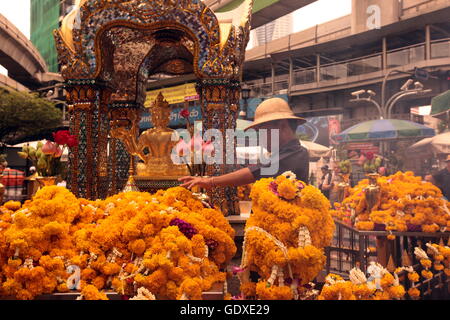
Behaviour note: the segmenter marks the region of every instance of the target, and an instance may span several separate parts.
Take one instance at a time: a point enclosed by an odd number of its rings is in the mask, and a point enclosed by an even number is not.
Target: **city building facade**
[[[56,49],[53,36],[53,30],[58,29],[63,18],[70,10],[74,0],[30,0],[30,37],[33,44],[38,49],[48,66],[50,72],[58,72],[58,65]]]
[[[261,45],[247,51],[244,80],[251,90],[251,98],[266,97],[284,93],[297,114],[306,117],[333,115],[340,115],[342,129],[348,128],[358,122],[381,118],[377,108],[369,102],[351,103],[352,92],[363,90],[370,90],[377,95],[372,98],[381,104],[401,89],[407,79],[418,81],[427,89],[432,91],[418,95],[412,95],[398,101],[392,108],[392,115],[397,118],[420,121],[423,117],[410,113],[411,108],[430,105],[431,98],[449,89],[448,72],[450,68],[450,25],[447,18],[450,13],[450,4],[444,0],[370,0],[354,0],[351,14]],[[381,89],[385,81],[385,90]]]

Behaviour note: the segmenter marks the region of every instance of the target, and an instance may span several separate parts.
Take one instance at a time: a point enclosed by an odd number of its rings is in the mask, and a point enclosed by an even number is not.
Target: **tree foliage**
[[[62,121],[62,111],[55,107],[53,103],[47,100],[40,98],[34,94],[20,92],[10,89],[4,87],[0,87],[0,143],[11,143],[15,141],[23,139],[28,136],[32,136],[59,126]]]

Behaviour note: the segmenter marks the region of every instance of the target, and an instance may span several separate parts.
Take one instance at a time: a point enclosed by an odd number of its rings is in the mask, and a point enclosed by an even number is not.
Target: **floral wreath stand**
[[[271,240],[279,249],[283,254],[287,262],[288,260],[288,248],[281,241],[265,230],[257,226],[246,228],[245,232],[242,253],[242,259],[238,276],[242,284],[250,283],[250,272],[251,266],[247,258],[247,244],[248,234],[251,232],[257,232]],[[285,272],[290,279],[294,279],[290,285],[290,287],[293,293],[294,301],[299,299],[298,289],[299,282],[294,277],[291,265],[288,261],[285,269],[275,264],[271,266],[271,274],[269,278],[265,279],[270,286],[275,285],[275,281],[280,286],[285,286]],[[310,234],[308,228],[303,226],[298,229],[298,248],[304,248],[304,247],[312,244]]]

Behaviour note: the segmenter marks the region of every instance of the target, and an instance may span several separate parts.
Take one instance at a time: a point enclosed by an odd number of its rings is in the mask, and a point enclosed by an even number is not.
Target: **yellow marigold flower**
[[[358,221],[355,225],[355,227],[359,230],[364,230],[369,231],[374,229],[374,223],[371,221]]]
[[[433,273],[430,271],[426,270],[422,270],[421,273],[422,276],[427,279],[431,279],[433,277]]]
[[[15,201],[11,200],[7,202],[2,205],[9,210],[14,211],[16,211],[21,208],[21,203],[19,201]]]
[[[433,267],[436,271],[440,271],[444,269],[444,265],[440,263],[434,263]]]
[[[82,287],[81,295],[82,295],[84,300],[109,300],[105,294],[100,292],[94,285],[86,285],[83,289]]]
[[[398,299],[402,298],[405,294],[406,293],[404,287],[401,285],[397,285],[399,286],[391,286],[388,290],[390,297],[394,299]]]
[[[297,193],[297,189],[293,183],[289,180],[285,179],[284,181],[279,184],[277,190],[280,196],[285,199],[290,200],[294,199],[296,197]]]
[[[265,300],[292,300],[293,296],[291,288],[288,286],[268,286],[268,285],[265,281],[261,281],[257,283],[256,288],[256,295],[258,299]]]
[[[420,259],[420,264],[425,268],[429,268],[433,265],[432,264],[431,260],[427,259]]]
[[[387,274],[384,274],[381,280],[381,286],[384,288],[386,288],[392,285],[393,284],[395,279],[394,278],[390,273],[385,273]]]
[[[419,298],[420,296],[420,290],[418,290],[418,289],[414,287],[415,288],[410,288],[408,291],[408,295],[413,299]]]
[[[418,282],[419,280],[419,276],[417,272],[412,272],[408,273],[408,279],[413,282]]]
[[[144,240],[142,239],[139,239],[129,242],[128,247],[130,250],[130,251],[139,256],[141,256],[144,252],[146,248],[146,245]]]

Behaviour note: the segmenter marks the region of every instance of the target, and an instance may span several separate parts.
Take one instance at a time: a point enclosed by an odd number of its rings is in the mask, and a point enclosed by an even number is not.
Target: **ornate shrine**
[[[227,13],[215,13],[200,0],[108,0],[77,0],[73,10],[63,20],[61,28],[54,32],[61,71],[66,83],[67,99],[71,116],[70,132],[78,135],[79,143],[69,156],[71,173],[69,184],[72,192],[78,196],[93,199],[102,198],[121,190],[130,172],[136,172],[135,154],[130,157],[123,139],[118,135],[110,134],[113,128],[116,132],[125,130],[137,139],[139,122],[145,99],[147,81],[152,74],[163,74],[175,76],[193,73],[197,76],[197,89],[200,95],[203,117],[203,129],[216,128],[225,135],[225,129],[235,129],[239,108],[240,82],[246,46],[248,42],[253,0],[246,0],[237,8]],[[238,202],[235,188],[217,188],[209,192],[212,202],[226,214],[238,213]],[[234,165],[214,164],[207,167],[207,175],[220,175],[234,170]]]

